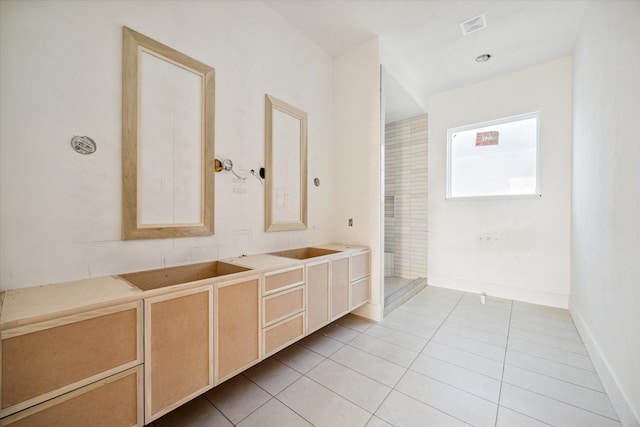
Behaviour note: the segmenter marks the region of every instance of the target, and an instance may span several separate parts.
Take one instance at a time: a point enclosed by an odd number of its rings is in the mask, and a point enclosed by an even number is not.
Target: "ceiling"
[[[316,0],[264,0],[272,7],[312,40],[333,56],[337,56],[377,36],[382,44],[389,50],[404,69],[403,81],[398,80],[398,76],[386,76],[399,81],[386,85],[387,115],[391,108],[413,102],[424,109],[428,104],[429,95],[489,78],[571,54],[588,1],[580,0]],[[460,23],[481,14],[486,15],[487,28],[465,36],[461,32]],[[486,53],[493,55],[489,62],[475,63],[476,56]],[[415,112],[416,105],[406,110]]]

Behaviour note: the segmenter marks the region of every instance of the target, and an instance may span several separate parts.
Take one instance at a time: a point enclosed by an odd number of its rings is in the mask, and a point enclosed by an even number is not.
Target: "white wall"
[[[330,166],[336,184],[331,206],[334,224],[333,229],[333,240],[337,242],[369,246],[372,251],[371,257],[372,281],[371,291],[372,295],[371,302],[358,311],[360,315],[377,320],[381,319],[382,309],[381,220],[381,182],[382,178],[381,147],[380,63],[378,40],[377,38],[334,58],[334,136],[335,152]],[[348,227],[348,218],[354,218],[354,227]]]
[[[330,242],[330,212],[334,211],[332,151],[332,58],[261,1],[226,2],[182,1],[139,2],[103,1],[46,1],[0,1],[0,22],[0,288],[8,289],[228,257],[242,254]],[[263,233],[263,187],[250,174],[245,184],[233,182],[231,173],[216,173],[215,237],[133,241],[121,241],[121,52],[123,24],[216,68],[216,158],[231,158],[239,172],[264,166],[264,93],[269,93],[308,112],[309,122],[308,178],[320,177],[321,187],[309,186],[309,229],[305,231]],[[95,139],[99,149],[92,156],[81,156],[68,145],[73,135],[87,135]]]
[[[570,276],[569,270],[571,173],[571,59],[567,57],[431,96],[429,107],[429,140],[428,183],[429,202],[428,279],[430,285],[452,288],[567,308]],[[501,200],[445,201],[447,129],[454,127],[525,113],[540,110],[540,177],[542,198]]]
[[[625,426],[640,426],[640,175],[638,164],[640,157],[640,40],[640,2],[590,2],[582,31],[574,53],[574,137],[571,280],[570,310],[618,415]]]

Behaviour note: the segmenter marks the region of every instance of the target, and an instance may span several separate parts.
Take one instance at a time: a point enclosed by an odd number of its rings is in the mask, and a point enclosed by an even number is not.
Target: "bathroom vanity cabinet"
[[[117,427],[143,426],[367,302],[370,294],[370,251],[365,248],[348,248],[338,244],[300,249],[127,274],[10,291],[0,294],[0,368],[0,425],[23,426],[49,426],[84,425]]]

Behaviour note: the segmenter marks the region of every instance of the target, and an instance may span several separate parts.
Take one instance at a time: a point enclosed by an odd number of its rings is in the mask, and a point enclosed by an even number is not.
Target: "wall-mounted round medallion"
[[[97,145],[95,141],[89,137],[85,136],[74,136],[71,141],[71,145],[74,150],[78,153],[85,155],[92,154],[97,150]]]

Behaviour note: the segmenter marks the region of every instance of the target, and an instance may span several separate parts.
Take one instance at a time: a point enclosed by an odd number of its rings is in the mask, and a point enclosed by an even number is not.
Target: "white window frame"
[[[540,111],[537,111],[529,113],[476,123],[448,129],[447,134],[446,182],[446,200],[478,200],[501,199],[525,199],[538,198],[542,197],[541,190],[540,157]],[[531,194],[516,194],[494,195],[460,196],[452,196],[451,191],[451,187],[452,179],[451,175],[452,171],[452,134],[476,128],[484,128],[511,122],[524,120],[532,118],[536,118],[536,183],[535,192]]]

